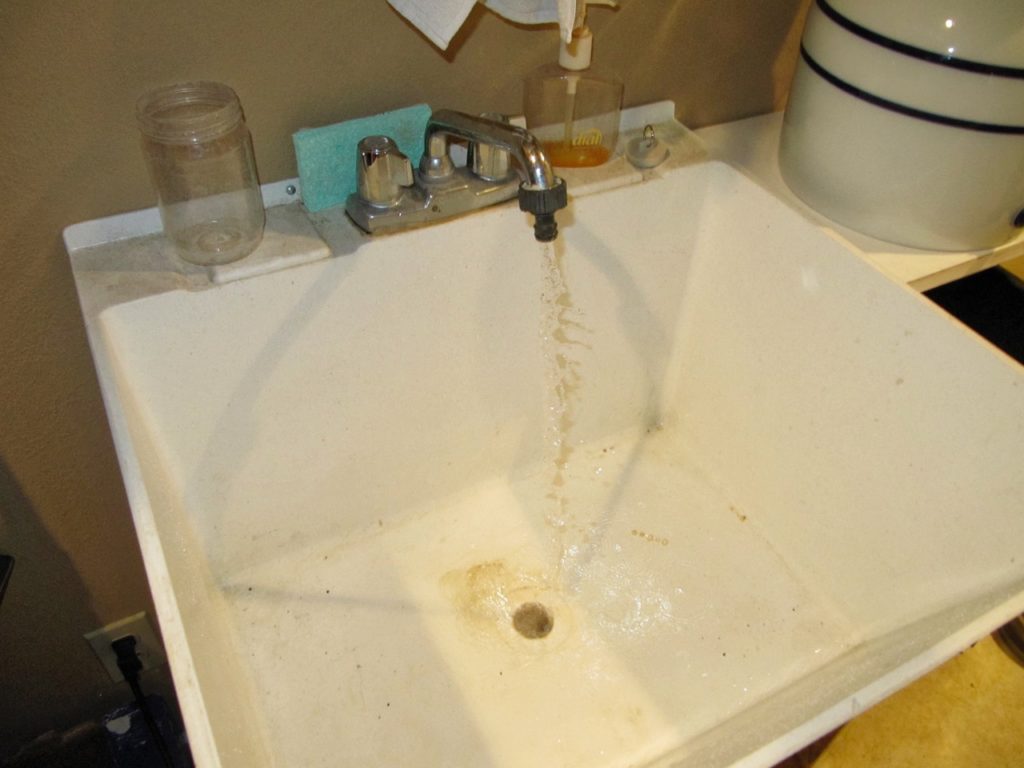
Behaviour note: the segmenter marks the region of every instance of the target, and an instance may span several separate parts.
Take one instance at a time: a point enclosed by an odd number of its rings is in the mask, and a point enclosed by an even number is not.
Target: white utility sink
[[[1024,610],[1024,370],[907,288],[896,284],[730,167],[704,162],[641,183],[576,199],[559,218],[561,234],[554,246],[535,243],[528,218],[511,204],[439,225],[366,241],[353,253],[205,290],[173,290],[107,308],[86,319],[193,752],[199,766],[441,766],[483,768],[772,765]]]

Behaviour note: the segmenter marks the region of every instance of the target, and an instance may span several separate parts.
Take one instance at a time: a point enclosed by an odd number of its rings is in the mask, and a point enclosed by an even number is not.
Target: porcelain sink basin
[[[436,226],[367,241],[351,254],[202,291],[176,290],[107,308],[90,324],[95,354],[163,632],[197,763],[202,766],[769,766],[936,665],[1024,609],[1024,474],[1024,371],[910,290],[894,283],[733,169],[705,162],[636,185],[576,199],[561,217],[557,243],[537,244],[524,214],[509,205]]]

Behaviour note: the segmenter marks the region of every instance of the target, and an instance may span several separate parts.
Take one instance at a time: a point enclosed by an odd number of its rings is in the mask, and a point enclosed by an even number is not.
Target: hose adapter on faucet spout
[[[534,215],[534,232],[536,240],[540,242],[549,242],[557,239],[558,229],[554,213],[567,206],[567,192],[565,182],[560,178],[555,178],[556,183],[553,187],[542,189],[523,183],[520,187],[518,194],[519,205],[520,209]]]

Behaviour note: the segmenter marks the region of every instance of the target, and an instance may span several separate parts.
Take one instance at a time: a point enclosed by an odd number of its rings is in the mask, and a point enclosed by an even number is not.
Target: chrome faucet
[[[356,224],[369,233],[397,229],[444,219],[506,200],[518,195],[520,209],[534,215],[534,233],[537,240],[547,242],[558,237],[554,213],[567,205],[566,183],[555,175],[536,138],[526,130],[489,117],[477,117],[451,110],[439,110],[429,119],[424,136],[424,151],[415,175],[408,159],[390,138],[382,136],[365,137],[359,144],[357,161],[358,191],[348,198],[345,209]],[[450,156],[450,141],[452,136],[469,142],[468,163],[463,167],[456,167]]]

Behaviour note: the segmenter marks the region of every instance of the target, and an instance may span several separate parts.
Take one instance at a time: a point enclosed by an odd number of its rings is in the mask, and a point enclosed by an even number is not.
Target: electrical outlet
[[[115,640],[131,635],[137,640],[135,649],[144,670],[156,667],[164,663],[166,659],[162,646],[145,612],[140,612],[83,635],[113,681],[118,682],[125,680],[117,664],[117,657],[111,645]]]

